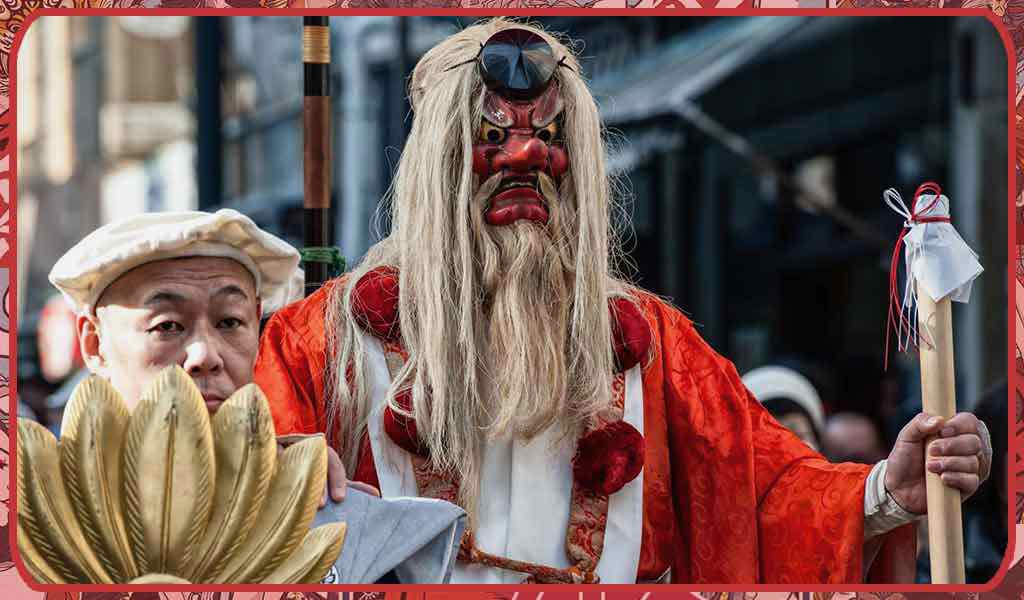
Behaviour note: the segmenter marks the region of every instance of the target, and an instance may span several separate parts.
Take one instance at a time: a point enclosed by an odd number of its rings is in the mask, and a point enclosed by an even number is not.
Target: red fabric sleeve
[[[278,435],[324,432],[326,427],[324,420],[325,354],[326,340],[324,326],[327,303],[339,280],[333,280],[309,297],[283,308],[271,317],[263,331],[255,367],[254,381],[267,396]]]
[[[659,340],[655,362],[645,370],[645,402],[659,395],[667,423],[670,481],[658,485],[671,491],[676,548],[672,561],[674,582],[739,583],[855,583],[863,580],[863,496],[869,465],[830,463],[777,422],[745,388],[733,365],[713,351],[681,313],[656,299],[646,309]],[[887,535],[885,562],[894,560],[913,569],[914,553],[901,543],[888,543],[906,539],[906,531],[898,530]],[[901,571],[875,561],[875,566],[884,567],[890,576]],[[645,488],[645,508],[660,505],[654,498],[648,501]],[[645,416],[661,410],[657,407],[645,409]]]
[[[264,330],[256,363],[255,381],[267,395],[277,434],[282,435],[294,433],[321,433],[326,430],[324,401],[326,353],[325,318],[327,307],[332,295],[344,285],[344,277],[329,282],[311,296],[279,311],[268,322]],[[359,459],[351,478],[380,488],[368,435],[364,432],[361,439]]]

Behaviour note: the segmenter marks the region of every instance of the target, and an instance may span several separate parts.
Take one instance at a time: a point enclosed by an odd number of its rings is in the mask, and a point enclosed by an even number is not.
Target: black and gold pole
[[[344,269],[339,249],[332,247],[330,236],[330,175],[331,153],[330,108],[330,34],[328,17],[304,17],[302,42],[304,71],[303,149],[304,171],[304,226],[302,255],[305,271],[305,292],[307,296],[315,291],[332,276]]]

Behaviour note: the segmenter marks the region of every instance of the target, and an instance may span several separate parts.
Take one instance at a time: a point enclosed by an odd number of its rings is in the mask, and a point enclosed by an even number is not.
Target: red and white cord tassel
[[[889,308],[886,329],[885,365],[887,370],[891,333],[895,331],[897,339],[897,351],[904,351],[912,345],[917,348],[922,340],[922,335],[917,324],[918,317],[916,300],[918,283],[912,270],[912,266],[922,249],[909,245],[905,256],[906,276],[902,299],[897,295],[899,259],[904,246],[904,238],[916,226],[927,223],[950,222],[950,218],[945,216],[926,216],[939,201],[942,194],[941,187],[933,182],[926,182],[917,188],[912,203],[914,210],[908,209],[899,192],[892,187],[883,192],[883,199],[890,208],[904,217],[903,227],[895,244],[890,264]],[[933,200],[922,209],[918,210],[918,199],[924,194],[933,194]],[[926,335],[923,340],[926,345],[932,346]]]

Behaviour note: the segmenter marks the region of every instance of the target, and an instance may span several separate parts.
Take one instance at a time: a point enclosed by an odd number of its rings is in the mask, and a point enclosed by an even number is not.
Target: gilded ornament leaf
[[[196,566],[190,569],[194,581],[205,581],[208,573],[221,571],[235,553],[255,522],[274,473],[277,451],[273,424],[265,396],[256,385],[250,384],[237,391],[221,406],[212,420],[213,437],[216,455],[216,485],[211,518],[205,534],[196,554]]]
[[[112,579],[100,563],[87,541],[76,518],[61,477],[57,442],[52,433],[34,421],[18,419],[18,520],[27,541],[58,574],[68,582],[113,583]]]
[[[312,521],[325,485],[327,456],[325,439],[320,435],[292,445],[283,452],[279,459],[277,469],[258,519],[262,529],[251,533],[228,563],[224,570],[215,576],[215,583],[252,583],[261,581],[278,567],[300,544]]]
[[[309,532],[297,550],[261,582],[271,584],[309,584],[320,583],[325,573],[327,573],[339,554],[343,545],[346,528],[346,523],[333,523],[318,527]]]
[[[125,508],[129,535],[140,571],[144,573],[184,573],[208,523],[213,495],[215,457],[208,413],[199,391],[184,370],[176,366],[162,372],[143,396],[131,416],[124,450]]]
[[[103,378],[90,377],[75,389],[67,408],[60,446],[61,467],[71,502],[89,544],[96,551],[97,557],[115,581],[124,581],[139,575],[127,536],[121,504],[121,451],[129,417],[128,410],[118,392]]]
[[[56,572],[46,561],[35,547],[22,525],[20,518],[17,523],[17,537],[19,553],[26,568],[34,579],[40,583],[66,583],[65,579]]]

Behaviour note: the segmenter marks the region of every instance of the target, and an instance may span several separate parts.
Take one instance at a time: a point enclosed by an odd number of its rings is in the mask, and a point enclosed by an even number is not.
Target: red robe
[[[644,428],[643,533],[637,580],[656,580],[670,567],[673,583],[855,583],[863,580],[864,483],[871,466],[856,464],[831,464],[776,422],[743,385],[733,365],[710,348],[683,314],[654,296],[646,295],[639,302],[653,333],[654,357],[643,369]],[[325,428],[324,395],[325,342],[324,321],[327,296],[338,283],[336,279],[311,296],[276,313],[265,327],[254,377],[269,399],[278,434],[323,432]],[[911,524],[887,534],[879,557],[873,561],[869,581],[914,581],[915,531]],[[379,486],[367,435],[363,436],[359,465],[351,478]]]

